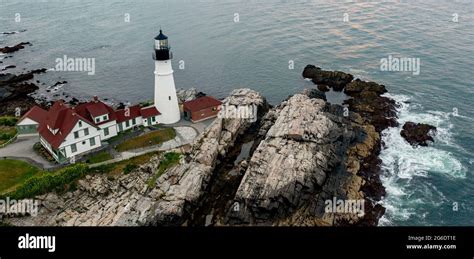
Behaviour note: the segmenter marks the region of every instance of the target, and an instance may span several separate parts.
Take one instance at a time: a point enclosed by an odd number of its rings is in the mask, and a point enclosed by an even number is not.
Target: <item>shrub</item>
[[[21,199],[30,198],[39,195],[47,193],[51,191],[61,191],[72,183],[76,180],[84,176],[87,172],[88,167],[82,164],[78,164],[76,165],[70,166],[53,173],[46,173],[41,175],[35,176],[29,179],[14,191],[5,195],[5,197],[10,197],[17,200]]]
[[[39,155],[47,160],[47,161],[52,162],[56,162],[56,161],[52,155],[42,146],[40,142],[38,142],[33,145],[33,150]]]
[[[127,164],[124,169],[125,170],[123,170],[125,174],[127,174],[136,169],[138,166],[134,164]]]
[[[18,120],[16,117],[0,117],[0,125],[7,126],[15,126]]]
[[[180,153],[173,152],[169,152],[164,154],[163,160],[161,160],[158,170],[148,181],[148,185],[150,188],[154,188],[156,181],[165,171],[178,163],[181,157]]]

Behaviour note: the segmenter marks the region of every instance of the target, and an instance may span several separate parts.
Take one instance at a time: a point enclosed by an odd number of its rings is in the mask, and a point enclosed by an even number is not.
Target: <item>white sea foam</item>
[[[433,174],[438,174],[452,180],[462,179],[466,177],[466,170],[458,159],[451,153],[442,149],[443,145],[457,148],[458,146],[453,142],[452,130],[454,126],[451,122],[452,113],[439,111],[421,111],[421,105],[411,103],[409,96],[386,94],[386,96],[396,100],[399,105],[398,112],[400,127],[389,128],[382,132],[382,139],[386,146],[381,152],[380,157],[382,161],[382,172],[381,179],[388,195],[380,202],[386,209],[386,214],[380,219],[380,225],[392,225],[396,222],[408,221],[415,214],[421,217],[427,215],[415,210],[419,206],[428,203],[436,207],[442,201],[447,200],[443,193],[435,186],[426,181],[413,183],[413,181],[422,178],[428,178]],[[399,135],[403,125],[407,121],[430,124],[437,127],[437,132],[434,137],[436,145],[431,145],[427,147],[413,147]]]

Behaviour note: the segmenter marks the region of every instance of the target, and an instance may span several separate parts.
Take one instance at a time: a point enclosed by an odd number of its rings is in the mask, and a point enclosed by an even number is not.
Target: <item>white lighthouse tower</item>
[[[168,124],[172,124],[178,122],[180,119],[180,113],[174,80],[172,66],[171,62],[172,56],[168,42],[168,37],[163,34],[161,29],[159,35],[154,38],[155,40],[154,52],[153,57],[155,61],[155,81],[154,104],[157,109],[161,114],[159,121],[159,123]]]

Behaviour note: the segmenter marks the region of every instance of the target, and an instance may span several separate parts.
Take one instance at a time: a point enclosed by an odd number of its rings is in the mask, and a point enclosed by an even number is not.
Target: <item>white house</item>
[[[119,131],[125,131],[134,127],[143,126],[147,127],[158,124],[161,113],[154,106],[142,107],[138,105],[115,111],[115,110],[95,97],[89,102],[80,104],[75,107],[71,108],[61,100],[54,103],[50,109],[46,111],[36,106],[31,109],[20,119],[17,125],[18,131],[20,135],[26,135],[39,134],[40,143],[48,150],[57,161],[62,163],[72,158],[94,150],[102,146],[102,142],[114,136],[117,136]]]
[[[97,97],[94,97],[92,101],[86,103],[80,104],[74,108],[80,115],[88,119],[92,123],[96,126],[100,128],[101,139],[105,140],[117,135],[118,133],[116,117],[116,112],[108,105],[99,100]]]
[[[68,159],[100,147],[101,143],[100,134],[100,129],[88,120],[69,107],[61,100],[55,102],[52,106],[49,111],[47,111],[43,120],[39,122],[38,130],[40,142],[51,154],[58,162],[64,162]]]

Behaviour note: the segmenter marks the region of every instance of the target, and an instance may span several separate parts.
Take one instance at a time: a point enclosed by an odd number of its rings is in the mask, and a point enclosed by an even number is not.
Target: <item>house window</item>
[[[217,111],[217,107],[213,107],[212,110],[213,111]]]
[[[91,138],[90,141],[90,146],[95,146],[95,138]]]
[[[89,135],[89,129],[87,128],[83,130],[85,131],[84,132],[85,136]]]
[[[155,122],[155,117],[153,117],[155,116],[151,117],[152,122]]]
[[[109,135],[109,128],[104,128],[104,134],[105,136]]]
[[[80,120],[78,123],[79,127],[82,127],[82,122]]]
[[[95,120],[96,123],[99,123],[100,122],[100,118],[98,116]]]
[[[86,143],[86,141],[82,141],[82,145],[85,145]]]
[[[72,144],[71,147],[71,152],[73,153],[77,152],[77,149],[76,144]]]
[[[79,138],[79,132],[77,131],[75,132],[74,133],[74,137],[75,139]]]
[[[130,121],[128,121],[130,120],[126,121],[126,127],[129,127],[130,125]]]
[[[104,115],[103,118],[104,121],[108,120],[107,119],[107,115]]]
[[[137,119],[133,118],[132,123],[132,125],[135,125],[136,124],[136,120]]]

